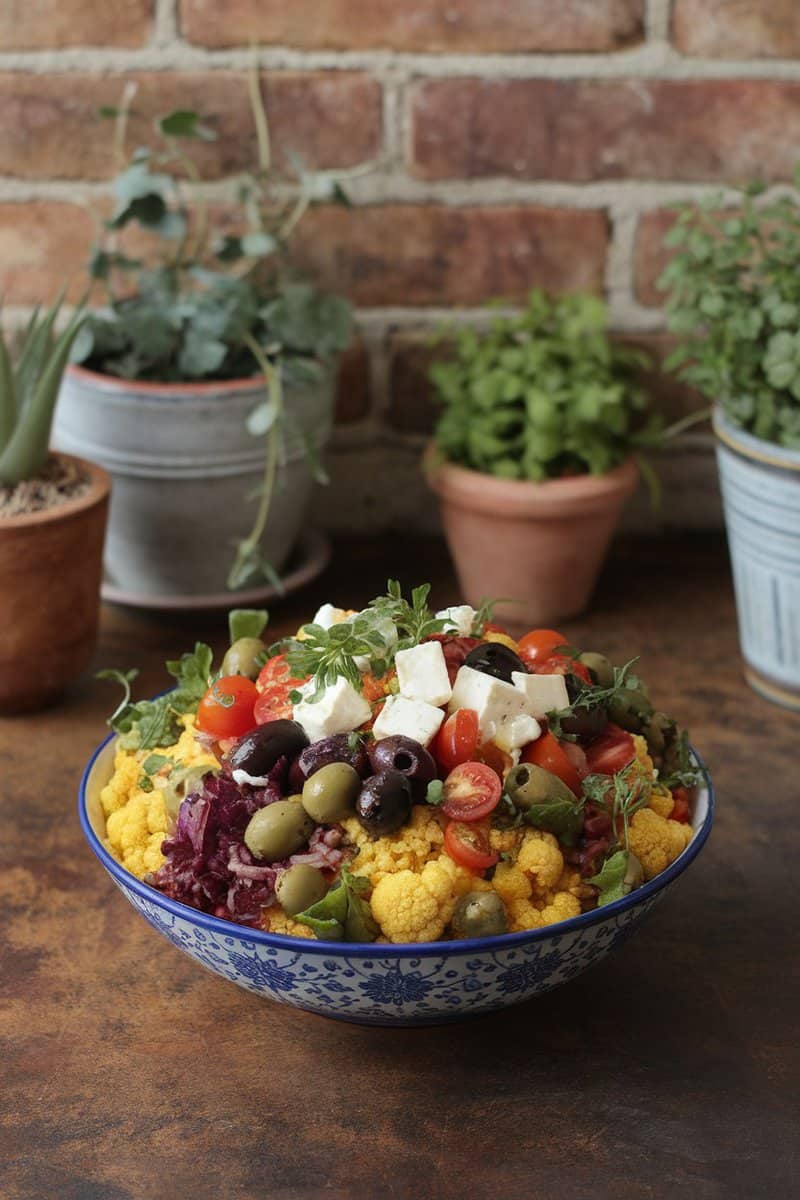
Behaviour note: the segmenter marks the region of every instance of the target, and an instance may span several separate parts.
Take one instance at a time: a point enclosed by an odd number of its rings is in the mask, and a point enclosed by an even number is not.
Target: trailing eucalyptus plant
[[[58,336],[54,330],[61,306],[61,299],[47,311],[35,310],[22,337],[15,364],[3,333],[0,329],[0,486],[12,487],[39,474],[47,461],[52,422],[62,376],[75,340],[85,319],[82,309],[78,309],[64,330]]]
[[[252,413],[247,426],[254,437],[265,437],[264,480],[252,529],[240,542],[227,584],[233,589],[262,574],[279,583],[270,564],[261,556],[260,543],[276,482],[284,427],[290,416],[283,401],[284,384],[313,385],[320,383],[351,336],[351,306],[342,298],[323,294],[293,274],[288,257],[288,240],[307,209],[317,201],[348,202],[339,180],[365,170],[307,172],[295,157],[293,177],[287,179],[275,167],[256,68],[247,82],[259,156],[253,169],[238,177],[238,229],[231,233],[231,207],[226,205],[224,223],[217,221],[191,153],[191,146],[217,139],[215,131],[195,111],[177,110],[155,120],[156,143],[125,154],[129,131],[140,120],[134,107],[135,87],[126,88],[119,106],[100,110],[115,123],[114,152],[118,170],[114,183],[115,208],[102,225],[88,265],[91,277],[105,288],[107,308],[90,315],[73,348],[73,360],[94,370],[132,380],[162,383],[264,377],[268,397]],[[152,252],[141,258],[124,238],[129,230],[136,228],[151,236]],[[312,470],[322,478],[312,434],[304,438]]]
[[[666,304],[670,328],[680,336],[680,344],[666,362],[667,368],[679,368],[681,377],[718,403],[732,423],[762,439],[800,450],[800,203],[788,194],[763,204],[756,199],[766,190],[761,182],[740,189],[736,207],[725,213],[723,196],[711,195],[697,204],[679,204],[677,220],[665,237],[665,245],[678,251],[661,275],[659,286],[670,293]],[[800,166],[795,173],[795,183],[800,188]]]
[[[454,335],[454,354],[434,363],[429,372],[443,410],[434,433],[438,450],[449,462],[503,478],[540,481],[569,474],[607,472],[641,449],[659,444],[664,433],[659,416],[651,412],[649,397],[636,380],[637,372],[651,364],[645,352],[613,342],[607,331],[607,310],[601,299],[583,293],[553,299],[540,290],[531,291],[526,308],[516,316],[497,317],[484,333],[464,328]]]

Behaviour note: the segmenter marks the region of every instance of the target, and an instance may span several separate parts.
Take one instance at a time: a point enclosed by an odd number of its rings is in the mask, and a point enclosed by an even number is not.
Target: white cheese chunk
[[[444,719],[444,713],[441,709],[422,701],[408,699],[400,695],[396,695],[389,698],[375,721],[373,732],[376,740],[399,734],[413,739],[427,747],[438,731]]]
[[[542,717],[548,712],[560,710],[569,706],[569,699],[564,676],[559,674],[549,675],[538,675],[519,672],[512,672],[513,685],[525,695],[527,702],[527,710],[536,717]]]
[[[302,725],[311,743],[331,735],[353,731],[371,717],[371,706],[359,692],[341,675],[333,684],[326,688],[319,700],[312,702],[305,698],[293,708],[294,719]],[[304,684],[304,689],[313,690]]]
[[[472,606],[466,605],[448,607],[435,613],[435,618],[447,622],[444,632],[453,632],[461,636],[470,636],[477,611]]]
[[[531,715],[523,713],[508,720],[497,727],[493,740],[500,749],[508,753],[518,751],[523,747],[538,739],[542,731],[538,721]]]
[[[268,785],[270,781],[268,776],[252,776],[242,769],[233,769],[232,776],[235,782],[239,785],[247,784],[254,787],[264,787]]]
[[[410,700],[418,700],[434,706],[441,706],[449,700],[452,693],[446,662],[441,644],[436,641],[430,641],[396,653],[395,659],[400,695]]]
[[[327,602],[318,609],[311,623],[318,625],[325,629],[329,629],[334,625],[342,623],[347,617],[345,610],[336,607]]]
[[[478,715],[479,733],[483,741],[494,739],[499,727],[516,717],[529,712],[526,698],[522,692],[509,683],[467,666],[462,666],[457,674],[448,708],[450,714],[460,708],[474,709]]]

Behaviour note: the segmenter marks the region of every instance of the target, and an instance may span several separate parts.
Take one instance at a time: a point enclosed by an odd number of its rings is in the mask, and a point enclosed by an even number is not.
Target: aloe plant
[[[75,313],[62,333],[56,335],[55,326],[62,304],[60,299],[42,314],[37,306],[23,335],[16,365],[12,364],[11,354],[4,333],[0,327],[0,485],[12,486],[36,476],[42,469],[47,459],[53,416],[63,373],[68,361],[72,345],[85,319],[82,308]]]

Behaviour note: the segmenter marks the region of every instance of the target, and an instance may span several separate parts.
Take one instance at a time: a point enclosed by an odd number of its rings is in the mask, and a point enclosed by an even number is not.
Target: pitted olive
[[[608,712],[609,718],[613,723],[630,732],[639,733],[653,711],[652,706],[646,693],[642,687],[631,688],[623,687],[617,691],[608,703]]]
[[[509,647],[502,643],[486,642],[478,645],[465,656],[464,665],[509,683],[512,683],[512,672],[527,673],[527,668],[519,656]]]
[[[222,667],[222,676],[240,675],[252,680],[256,679],[261,669],[262,657],[266,648],[261,638],[243,637],[233,642],[224,656]]]
[[[507,913],[500,897],[495,891],[469,893],[462,898],[457,905],[452,918],[452,930],[457,938],[483,937],[506,933],[508,929]]]
[[[603,688],[611,687],[614,682],[614,669],[607,656],[594,652],[583,652],[578,657],[578,661],[587,667],[597,685]]]
[[[591,708],[583,707],[575,707],[569,717],[562,717],[560,722],[563,732],[575,736],[584,741],[590,741],[600,735],[609,723],[607,710],[604,705],[600,704]]]
[[[644,723],[642,732],[647,742],[649,754],[658,760],[664,753],[668,745],[674,738],[676,731],[676,724],[674,719],[659,711],[655,711]]]
[[[305,810],[317,823],[326,824],[340,821],[349,816],[354,815],[356,798],[362,788],[362,781],[357,771],[346,762],[331,762],[322,767],[305,781],[302,791],[302,804]]]
[[[356,801],[356,813],[363,827],[370,833],[379,836],[393,832],[401,827],[410,818],[412,806],[412,785],[406,776],[395,770],[387,770],[372,777],[365,782]]]
[[[269,862],[281,860],[296,852],[307,843],[315,827],[314,823],[299,802],[290,799],[275,801],[258,810],[249,821],[244,834],[245,844],[256,858]]]
[[[507,774],[504,787],[517,809],[527,809],[540,805],[546,805],[567,802],[574,806],[576,799],[571,790],[558,776],[535,764],[520,763]]]
[[[307,864],[295,864],[280,874],[276,884],[276,897],[284,912],[291,916],[304,911],[323,898],[329,888],[321,870]]]
[[[369,758],[373,771],[377,773],[388,770],[398,771],[414,783],[420,785],[423,794],[428,783],[437,777],[436,763],[429,751],[414,739],[401,735],[394,735],[372,742],[368,750]]]
[[[241,738],[225,760],[232,771],[241,770],[255,778],[266,776],[282,756],[291,759],[308,745],[308,738],[300,723],[282,719],[269,722],[252,730]]]

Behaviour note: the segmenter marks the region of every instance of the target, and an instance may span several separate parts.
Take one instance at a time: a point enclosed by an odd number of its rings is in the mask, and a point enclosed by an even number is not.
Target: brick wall
[[[5,0],[0,6],[0,290],[12,312],[53,294],[65,275],[78,272],[92,230],[88,207],[103,202],[109,173],[108,130],[94,115],[100,104],[115,102],[127,77],[142,81],[136,105],[157,111],[193,105],[214,116],[222,137],[204,151],[209,197],[224,199],[223,176],[253,160],[244,80],[252,42],[258,42],[264,91],[278,154],[293,148],[310,164],[332,167],[370,166],[350,187],[355,209],[317,209],[301,228],[297,254],[324,284],[348,292],[358,309],[360,340],[344,362],[333,464],[334,490],[320,510],[331,525],[429,526],[432,506],[417,473],[418,453],[433,419],[425,373],[428,332],[445,317],[481,324],[489,298],[503,295],[512,306],[534,283],[558,290],[589,287],[607,295],[615,329],[661,354],[668,343],[655,280],[665,259],[660,239],[670,217],[664,206],[757,173],[779,186],[800,156],[800,0],[224,0]],[[716,523],[718,510],[709,440],[701,435],[665,457],[661,470],[671,494],[660,520],[686,525]],[[649,381],[669,412],[693,403],[680,387],[655,375]]]

